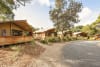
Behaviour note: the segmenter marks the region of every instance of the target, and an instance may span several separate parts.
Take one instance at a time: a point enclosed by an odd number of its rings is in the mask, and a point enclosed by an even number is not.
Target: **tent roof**
[[[53,28],[48,28],[50,29],[46,28],[45,29],[41,29],[34,32],[37,33],[44,33],[49,31],[56,30]]]
[[[8,21],[0,22],[0,24],[3,24],[12,23],[18,26],[24,30],[27,31],[32,31],[32,27],[28,24],[26,20],[16,20],[14,21]]]

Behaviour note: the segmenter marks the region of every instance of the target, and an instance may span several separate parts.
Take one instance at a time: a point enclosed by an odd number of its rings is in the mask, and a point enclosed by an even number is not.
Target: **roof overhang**
[[[8,21],[0,22],[0,24],[12,23],[18,26],[24,30],[26,31],[30,31],[31,32],[32,31],[32,27],[28,24],[26,20],[17,20],[13,21]]]

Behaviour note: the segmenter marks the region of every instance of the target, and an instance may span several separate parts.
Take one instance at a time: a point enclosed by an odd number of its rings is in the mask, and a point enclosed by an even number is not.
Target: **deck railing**
[[[33,37],[31,36],[3,36],[1,37],[0,38],[0,45],[5,45],[14,44],[26,42],[32,41]]]

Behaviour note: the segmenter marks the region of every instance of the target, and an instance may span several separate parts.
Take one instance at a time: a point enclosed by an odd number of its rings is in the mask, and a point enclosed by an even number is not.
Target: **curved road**
[[[78,41],[74,42],[70,42],[67,46],[66,44],[62,49],[62,60],[64,63],[65,65],[66,63],[66,67],[68,65],[70,67],[100,67],[100,41]]]
[[[51,46],[47,46],[46,49],[46,51],[40,56],[39,61],[38,60],[36,64],[37,66],[38,67],[100,67],[100,41],[71,41],[73,42],[61,43],[57,43]]]

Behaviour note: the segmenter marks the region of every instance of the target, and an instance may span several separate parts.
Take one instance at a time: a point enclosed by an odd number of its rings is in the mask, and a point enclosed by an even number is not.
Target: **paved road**
[[[46,48],[46,51],[40,56],[39,60],[37,60],[35,64],[36,64],[36,67],[100,67],[100,41],[72,41],[74,42],[61,43],[57,43],[51,46],[44,47]]]
[[[64,64],[66,64],[66,67],[68,66],[69,67],[100,67],[100,41],[77,41],[75,42],[71,42],[68,44],[63,46],[62,51],[62,56],[61,57],[63,58],[61,59]]]

